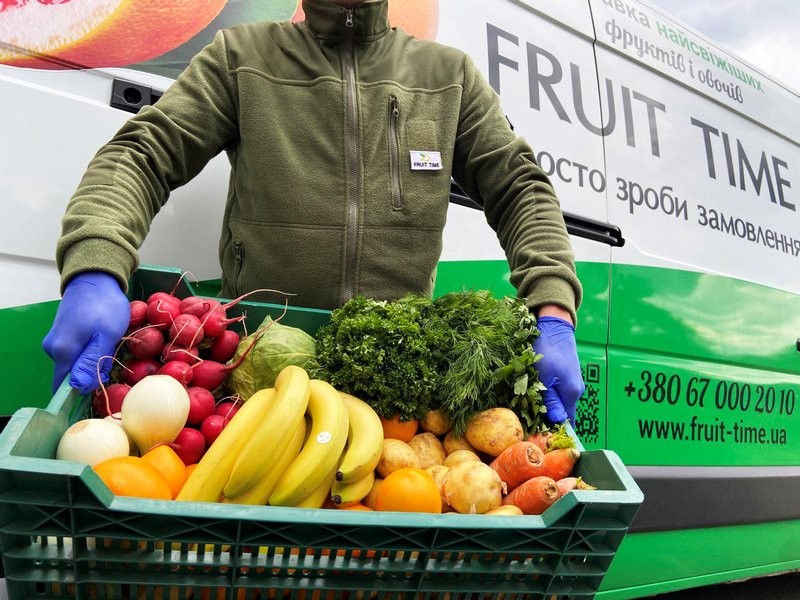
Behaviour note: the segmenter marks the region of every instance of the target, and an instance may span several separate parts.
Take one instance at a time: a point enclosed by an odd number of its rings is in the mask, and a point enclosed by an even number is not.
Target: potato
[[[475,448],[462,436],[456,437],[451,430],[445,436],[442,443],[447,456],[457,450],[469,450],[475,452]]]
[[[494,457],[498,456],[501,452],[515,443],[523,440],[523,427],[517,415],[510,409],[502,407],[497,407],[477,412],[469,421],[465,432],[465,436],[468,442],[479,451]]]
[[[408,444],[417,454],[419,458],[421,466],[424,469],[433,465],[442,465],[446,457],[442,444],[436,436],[430,432],[425,432],[414,435]]]
[[[461,462],[470,461],[476,461],[481,462],[481,458],[478,454],[470,450],[463,449],[461,450],[457,450],[449,454],[445,459],[443,464],[446,466],[451,467]]]
[[[419,421],[420,428],[424,431],[432,433],[437,436],[442,436],[451,430],[451,424],[445,412],[441,409],[431,409]]]
[[[490,515],[508,515],[517,516],[524,515],[523,511],[518,507],[512,504],[507,504],[491,509],[483,514]]]
[[[408,467],[421,468],[419,457],[412,447],[403,441],[391,438],[388,438],[383,440],[383,449],[381,457],[376,469],[379,475],[384,478],[398,469]]]
[[[464,514],[482,514],[501,505],[504,486],[498,474],[487,464],[479,461],[464,461],[450,468],[445,475],[443,483],[446,502],[458,512]]]
[[[440,464],[427,467],[425,470],[431,474],[440,490],[442,501],[442,513],[453,511],[451,507],[447,504],[443,486],[444,478],[449,469],[447,466]]]

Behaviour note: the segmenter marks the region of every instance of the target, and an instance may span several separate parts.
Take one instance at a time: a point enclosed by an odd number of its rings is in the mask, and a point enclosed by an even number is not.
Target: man
[[[513,284],[539,319],[540,376],[548,389],[545,400],[551,422],[574,420],[576,404],[584,389],[576,354],[573,324],[582,293],[558,201],[527,144],[512,133],[495,94],[465,53],[388,28],[387,0],[303,0],[306,22],[244,25],[219,32],[156,104],[135,115],[94,158],[67,209],[56,257],[62,276],[63,300],[43,347],[56,362],[54,386],[70,373],[70,384],[84,392],[97,386],[97,358],[112,353],[129,322],[124,289],[151,221],[173,189],[191,180],[219,151],[226,150],[233,168],[220,245],[223,293],[227,298],[264,286],[293,293],[292,304],[333,309],[357,294],[390,300],[409,292],[430,292],[440,252],[451,177],[482,207],[508,257]]]

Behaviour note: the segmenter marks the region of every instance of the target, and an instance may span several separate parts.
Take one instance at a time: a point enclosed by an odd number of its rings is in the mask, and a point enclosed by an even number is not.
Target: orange
[[[440,513],[442,509],[442,503],[440,490],[431,474],[423,469],[410,467],[406,467],[397,470],[389,474],[377,489],[375,501],[375,511],[390,511]]]
[[[132,456],[126,456],[108,459],[95,465],[94,470],[115,495],[168,500],[172,499],[172,492],[167,481],[158,469],[149,462],[140,457]]]
[[[0,49],[0,63],[16,66],[49,69],[82,68],[124,66],[148,60],[161,55],[190,39],[208,25],[226,4],[226,0],[78,0],[60,3],[29,2],[10,6],[0,13],[0,40],[24,50]]]
[[[187,479],[187,468],[174,450],[169,445],[159,445],[145,453],[142,458],[157,468],[165,478],[171,490],[173,499],[175,498]]]
[[[410,441],[412,437],[416,434],[419,425],[418,420],[414,419],[403,421],[397,414],[391,418],[380,417],[381,422],[384,434],[384,438],[388,438],[397,439],[406,442]]]
[[[389,0],[389,21],[391,26],[400,28],[419,39],[435,39],[438,30],[439,12],[439,0]],[[302,6],[298,1],[298,6],[292,18],[293,22],[303,21],[304,17]]]

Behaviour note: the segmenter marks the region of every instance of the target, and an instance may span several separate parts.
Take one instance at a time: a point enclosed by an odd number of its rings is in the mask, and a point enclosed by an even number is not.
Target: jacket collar
[[[351,31],[347,24],[347,18],[348,10],[330,0],[302,0],[302,4],[305,15],[306,24],[317,37],[325,39],[337,39],[349,35]],[[353,19],[353,30],[356,40],[368,41],[382,37],[389,31],[388,12],[388,0],[366,0],[352,9]]]

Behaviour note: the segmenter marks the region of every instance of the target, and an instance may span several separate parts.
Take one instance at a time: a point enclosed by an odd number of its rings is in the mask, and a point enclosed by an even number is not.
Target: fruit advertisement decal
[[[28,68],[56,70],[113,67],[131,67],[174,78],[185,67],[191,57],[212,40],[218,30],[235,24],[261,21],[302,20],[305,16],[298,0],[0,0],[0,64]],[[389,22],[420,38],[435,39],[438,25],[438,0],[389,0]]]

